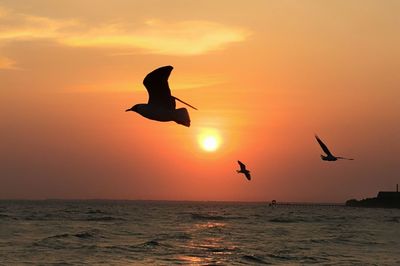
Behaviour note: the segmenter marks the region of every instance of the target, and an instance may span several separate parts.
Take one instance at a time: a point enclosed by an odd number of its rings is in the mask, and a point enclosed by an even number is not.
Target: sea
[[[294,204],[270,206],[267,202],[250,203],[230,202],[184,202],[162,201],[63,200],[21,201],[4,201],[0,202],[0,265],[257,265],[400,265],[400,209],[380,209],[300,204]]]

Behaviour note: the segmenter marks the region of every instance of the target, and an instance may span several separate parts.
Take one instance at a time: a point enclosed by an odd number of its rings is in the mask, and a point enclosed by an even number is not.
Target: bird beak
[[[130,109],[126,109],[125,112],[130,111],[131,111],[131,107]]]

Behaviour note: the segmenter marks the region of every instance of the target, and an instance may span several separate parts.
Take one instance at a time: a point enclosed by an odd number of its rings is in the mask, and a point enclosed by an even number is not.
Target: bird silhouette
[[[175,99],[186,105],[196,110],[197,108],[171,95],[171,93],[168,82],[168,79],[173,68],[172,66],[164,66],[159,68],[158,68],[151,72],[144,78],[143,83],[149,94],[149,99],[147,104],[137,104],[125,111],[133,111],[138,113],[144,117],[149,119],[163,122],[172,121],[185,126],[189,127],[191,122],[190,119],[189,114],[186,108],[182,108],[176,109],[176,104]]]
[[[317,141],[321,147],[324,152],[325,152],[326,156],[322,155],[321,154],[321,159],[325,161],[335,161],[339,159],[351,160],[355,160],[351,158],[339,157],[335,156],[331,153],[327,147],[317,135],[315,135],[315,137]]]
[[[238,174],[239,173],[243,173],[250,182],[251,178],[250,171],[246,169],[245,163],[244,165],[241,161],[237,160],[239,161],[237,161],[240,167],[240,170],[236,170]]]

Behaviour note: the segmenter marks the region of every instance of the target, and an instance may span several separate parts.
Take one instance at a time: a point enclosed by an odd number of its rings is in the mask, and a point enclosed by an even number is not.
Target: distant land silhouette
[[[382,208],[400,208],[400,193],[398,190],[398,183],[396,186],[396,191],[380,191],[375,198],[368,198],[361,200],[352,199],[347,201],[346,202],[346,206],[355,207],[361,207]]]

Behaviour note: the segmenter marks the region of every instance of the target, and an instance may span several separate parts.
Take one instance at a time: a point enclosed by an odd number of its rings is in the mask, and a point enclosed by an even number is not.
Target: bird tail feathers
[[[336,157],[339,159],[351,160],[355,160],[352,158],[340,157]]]
[[[190,119],[189,114],[186,108],[180,108],[175,110],[175,119],[174,121],[179,124],[183,125],[187,127],[190,127]]]

